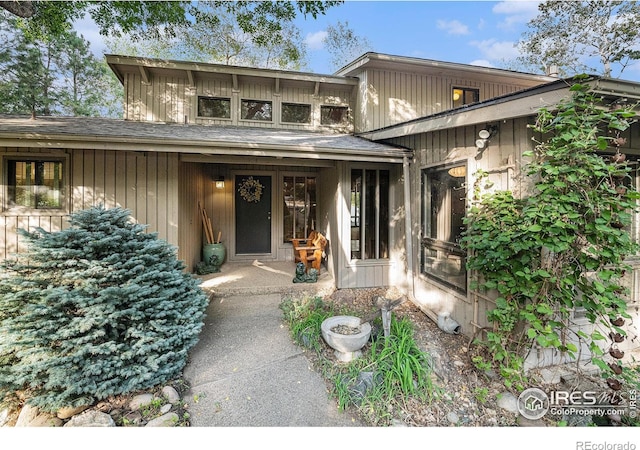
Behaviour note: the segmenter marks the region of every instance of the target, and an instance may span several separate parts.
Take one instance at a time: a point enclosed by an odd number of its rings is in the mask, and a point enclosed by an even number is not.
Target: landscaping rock
[[[455,425],[456,424],[459,422],[459,416],[454,412],[449,412],[446,416],[447,419],[450,423]]]
[[[135,395],[129,403],[129,410],[136,411],[142,407],[149,406],[152,402],[154,398],[153,394],[145,393],[146,394]]]
[[[144,427],[172,427],[176,425],[179,419],[178,415],[172,412],[171,413],[165,414],[154,419],[148,422]]]
[[[165,414],[169,412],[171,410],[172,406],[171,404],[164,404],[160,409],[160,414]]]
[[[90,407],[90,405],[83,405],[85,406],[73,407],[65,407],[58,410],[56,414],[58,418],[63,420],[68,419],[84,411]]]
[[[523,427],[545,427],[547,426],[545,422],[541,419],[533,420],[534,419],[529,419],[521,415],[517,418],[517,422],[518,426]]]
[[[22,409],[18,417],[15,427],[58,427],[62,425],[63,421],[51,414],[45,412],[41,412],[38,407],[34,407],[26,404]]]
[[[10,416],[9,409],[7,408],[3,408],[5,409],[0,410],[0,427],[6,426],[4,425],[7,424],[9,420],[9,414]]]
[[[539,371],[541,378],[542,384],[548,384],[553,385],[561,383],[561,373],[557,368],[553,369],[544,368]]]
[[[171,386],[166,386],[162,388],[162,393],[165,397],[171,404],[175,404],[179,402],[180,400],[180,396],[178,392]]]
[[[499,407],[512,413],[518,413],[518,400],[514,395],[509,392],[502,392],[498,397],[497,404]]]
[[[73,416],[63,427],[115,427],[116,425],[114,421],[110,415],[99,411],[91,410],[78,415]]]

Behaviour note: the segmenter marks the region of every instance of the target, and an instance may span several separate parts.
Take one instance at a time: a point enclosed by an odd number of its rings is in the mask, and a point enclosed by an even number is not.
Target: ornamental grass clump
[[[108,397],[150,388],[179,376],[186,363],[188,351],[195,345],[202,327],[208,298],[176,257],[175,248],[131,220],[129,211],[121,208],[107,209],[96,207],[71,214],[69,228],[55,233],[39,229],[33,232],[19,231],[29,247],[27,252],[3,264],[0,280],[0,400],[9,398],[15,391],[23,391],[29,404],[51,411],[62,407],[90,404]]]

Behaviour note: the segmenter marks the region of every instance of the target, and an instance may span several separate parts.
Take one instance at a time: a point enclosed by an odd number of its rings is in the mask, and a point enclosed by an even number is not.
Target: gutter
[[[280,158],[292,157],[310,159],[333,159],[355,161],[369,161],[395,163],[401,163],[406,150],[394,149],[383,150],[375,149],[351,149],[332,147],[321,147],[310,145],[291,145],[272,143],[239,143],[231,141],[199,141],[175,139],[163,139],[91,136],[87,135],[82,136],[45,134],[40,135],[30,134],[25,137],[18,137],[13,133],[0,133],[0,142],[5,146],[14,147],[56,148],[77,149],[165,152],[189,154],[193,153],[213,155],[256,156],[270,156]]]

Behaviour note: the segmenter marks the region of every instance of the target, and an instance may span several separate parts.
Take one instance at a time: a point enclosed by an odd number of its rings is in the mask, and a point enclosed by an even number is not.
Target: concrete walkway
[[[214,297],[209,305],[203,331],[199,342],[192,351],[190,361],[185,368],[184,375],[192,388],[188,396],[192,427],[339,427],[362,426],[356,418],[338,411],[336,400],[330,399],[324,379],[312,369],[301,348],[292,343],[287,326],[282,320],[282,313],[279,307],[282,295],[272,293],[253,295],[226,295]]]

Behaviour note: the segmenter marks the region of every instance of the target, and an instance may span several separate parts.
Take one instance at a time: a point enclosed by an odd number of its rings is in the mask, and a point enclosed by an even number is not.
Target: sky
[[[315,18],[298,18],[296,22],[308,47],[306,71],[324,74],[333,73],[328,53],[321,44],[328,25],[335,25],[338,21],[347,22],[357,35],[367,38],[372,45],[374,52],[490,67],[504,67],[504,61],[513,60],[518,54],[515,45],[527,29],[527,22],[537,15],[537,5],[541,2],[526,0],[498,1],[433,1],[429,0],[413,1],[381,1],[347,0],[343,4],[329,9],[326,14]],[[81,22],[77,28],[92,44],[95,55],[101,55],[104,49],[97,31],[86,22]],[[640,62],[625,69],[621,78],[640,82]]]

